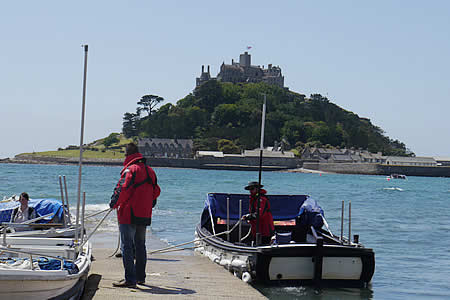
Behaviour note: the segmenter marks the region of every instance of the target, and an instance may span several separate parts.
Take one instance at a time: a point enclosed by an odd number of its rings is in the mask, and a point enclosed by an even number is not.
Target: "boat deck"
[[[124,272],[121,258],[107,258],[113,253],[113,249],[94,248],[93,252],[94,258],[85,291],[82,300],[92,299],[101,300],[128,299],[148,299],[148,297],[164,299],[183,299],[187,298],[196,299],[267,299],[263,295],[251,286],[234,276],[228,271],[218,266],[205,257],[194,255],[184,255],[169,253],[148,256],[146,285],[140,285],[135,289],[112,287],[112,283],[123,278]]]

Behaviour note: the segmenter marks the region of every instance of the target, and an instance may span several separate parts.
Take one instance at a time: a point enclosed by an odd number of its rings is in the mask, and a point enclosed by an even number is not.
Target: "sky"
[[[272,65],[281,67],[287,88],[307,96],[318,92],[342,108],[369,119],[392,139],[398,139],[418,156],[450,156],[450,1],[332,1],[264,1],[202,1],[150,1],[44,1],[3,1],[0,5],[0,101],[1,105],[0,158],[13,157],[19,153],[45,151],[80,144],[80,133],[84,52],[82,45],[89,44],[84,144],[121,131],[124,112],[135,112],[139,99],[146,94],[158,95],[173,104],[193,91],[196,77],[200,76],[202,65],[210,65],[212,76],[216,76],[222,63],[229,64],[249,47],[253,65]]]

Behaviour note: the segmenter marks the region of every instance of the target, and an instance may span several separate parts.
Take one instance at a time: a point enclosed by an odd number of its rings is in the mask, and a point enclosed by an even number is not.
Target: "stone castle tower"
[[[283,88],[284,86],[284,78],[281,72],[281,68],[277,66],[275,67],[269,64],[267,70],[263,67],[251,65],[251,56],[247,51],[240,55],[239,62],[232,61],[230,65],[223,63],[220,68],[220,72],[215,79],[210,76],[210,70],[209,65],[207,72],[204,72],[204,66],[202,66],[202,72],[200,77],[196,78],[196,87],[209,80],[214,79],[224,82],[240,83],[241,82],[267,82],[265,83],[276,85]]]

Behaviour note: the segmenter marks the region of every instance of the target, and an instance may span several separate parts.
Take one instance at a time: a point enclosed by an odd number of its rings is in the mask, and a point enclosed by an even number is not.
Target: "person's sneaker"
[[[113,282],[112,286],[113,285],[115,287],[119,287],[132,288],[136,288],[136,284],[131,283],[127,282],[123,279],[117,282]]]
[[[139,280],[138,279],[137,284],[142,285],[144,285],[145,284],[145,280],[141,280],[143,281]]]

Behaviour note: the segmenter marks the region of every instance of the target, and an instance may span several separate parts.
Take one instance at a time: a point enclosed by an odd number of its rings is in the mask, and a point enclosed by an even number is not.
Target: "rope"
[[[107,213],[105,215],[100,221],[94,229],[84,241],[80,246],[81,249],[92,236],[97,230],[99,227],[103,222],[109,214],[113,209],[111,208],[109,208]]]
[[[244,237],[240,239],[241,242],[247,238],[248,238],[251,233],[251,227],[248,232]]]
[[[87,219],[95,216],[105,212],[111,209],[109,208],[106,209],[99,212],[97,212],[85,217],[85,219]]]
[[[117,245],[115,250],[109,257],[109,258],[115,256],[115,255],[118,251],[120,247],[120,229],[117,231],[119,232],[117,241]],[[119,222],[118,225],[119,227]],[[117,214],[116,215],[117,217]]]
[[[168,251],[162,251],[158,253],[166,253],[178,251],[181,251],[194,249],[199,247],[201,246],[195,246],[191,247],[188,247],[176,249],[166,250]]]
[[[209,236],[198,239],[194,239],[194,240],[176,245],[175,245],[160,249],[149,252],[148,253],[149,255],[160,252],[166,252],[166,250],[167,250],[179,247],[179,246],[183,246],[197,241],[201,241],[205,239],[207,239],[218,236],[231,233],[239,224],[242,220],[243,219],[239,219],[239,220],[230,230],[219,233]]]

